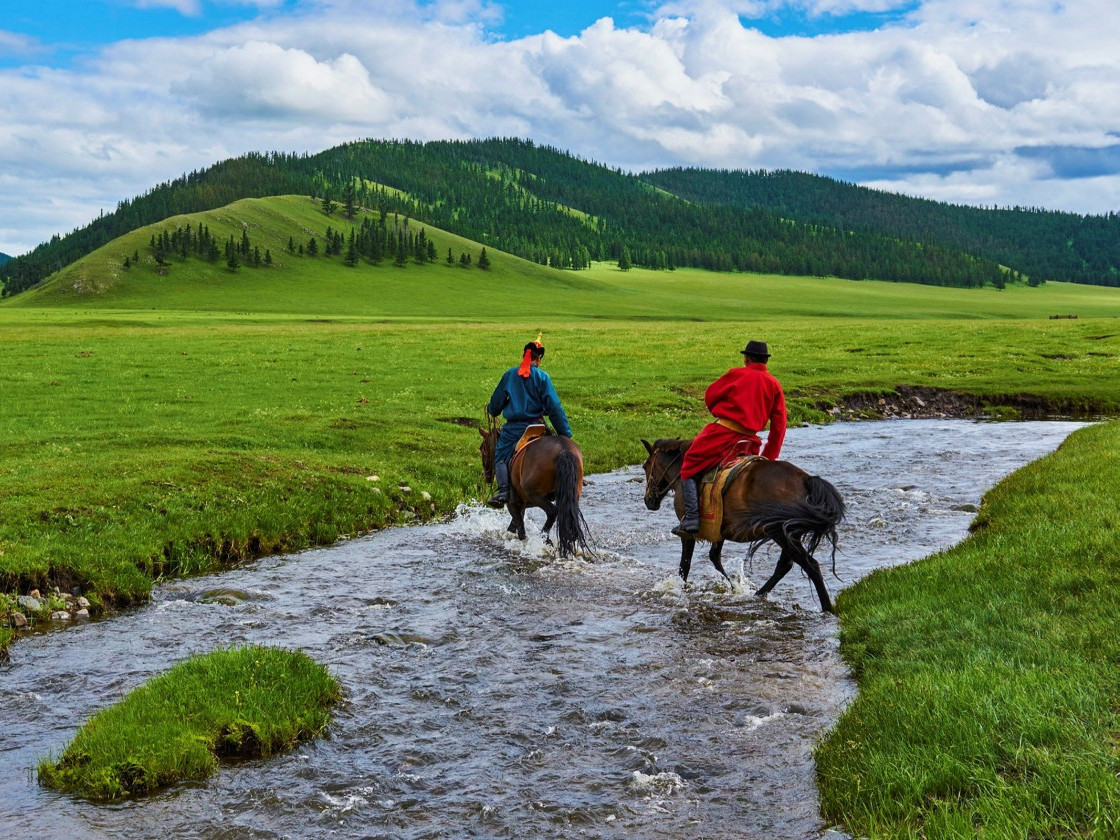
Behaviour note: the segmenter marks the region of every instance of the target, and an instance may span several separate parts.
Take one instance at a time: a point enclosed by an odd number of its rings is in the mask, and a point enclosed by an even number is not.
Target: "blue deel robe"
[[[572,434],[568,419],[549,375],[537,366],[530,367],[530,376],[526,378],[520,377],[516,366],[506,371],[489,400],[488,411],[492,417],[501,413],[505,419],[495,451],[495,462],[508,461],[514,453],[516,444],[528,426],[548,416],[558,434],[571,438]]]

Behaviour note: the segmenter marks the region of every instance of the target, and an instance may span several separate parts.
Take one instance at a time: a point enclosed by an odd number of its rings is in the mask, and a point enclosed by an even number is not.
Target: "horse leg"
[[[804,568],[814,585],[821,605],[822,613],[830,613],[834,612],[826,585],[818,562],[812,555],[805,553],[799,564]]]
[[[552,547],[553,543],[549,535],[552,528],[555,522],[557,514],[557,506],[550,501],[540,505],[546,514],[546,520],[542,530],[542,535],[546,544]]]
[[[524,505],[519,502],[516,503],[511,499],[507,506],[511,516],[511,523],[507,530],[513,533],[521,540],[526,540],[526,536],[524,520],[525,509]]]
[[[789,572],[793,565],[792,550],[787,546],[782,546],[782,550],[774,572],[770,578],[754,593],[759,597],[765,597],[784,576]]]
[[[734,589],[734,584],[722,565],[721,555],[724,541],[720,540],[713,543],[709,552],[709,558],[716,569],[727,581]]]
[[[681,536],[681,544],[682,550],[679,568],[679,573],[682,580],[682,584],[686,584],[690,570],[696,541],[692,537]]]

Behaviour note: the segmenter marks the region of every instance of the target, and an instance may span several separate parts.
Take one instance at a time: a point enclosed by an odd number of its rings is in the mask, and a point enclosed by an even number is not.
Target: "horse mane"
[[[674,439],[659,439],[654,442],[653,446],[655,450],[671,453],[681,453],[686,452],[691,445],[694,439],[684,439],[676,438]]]

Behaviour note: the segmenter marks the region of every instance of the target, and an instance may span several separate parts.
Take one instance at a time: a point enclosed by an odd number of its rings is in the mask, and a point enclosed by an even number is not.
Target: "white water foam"
[[[675,794],[683,790],[686,786],[686,782],[676,773],[667,771],[651,775],[637,771],[633,771],[627,786],[634,792],[654,796],[667,796]]]

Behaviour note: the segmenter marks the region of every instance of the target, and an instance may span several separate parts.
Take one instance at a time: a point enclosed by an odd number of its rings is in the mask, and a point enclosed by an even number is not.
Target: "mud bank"
[[[893,419],[940,419],[1059,420],[1094,420],[1116,415],[1115,407],[1085,399],[1051,399],[1029,394],[980,395],[925,386],[898,386],[892,391],[855,393],[842,398],[836,403],[818,403],[816,407],[837,420],[849,421]]]

